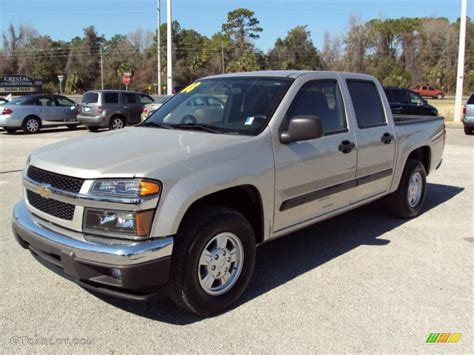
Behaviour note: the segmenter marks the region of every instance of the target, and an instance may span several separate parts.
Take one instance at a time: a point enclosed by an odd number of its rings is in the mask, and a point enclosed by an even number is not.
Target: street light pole
[[[161,20],[161,0],[157,0],[157,94],[160,95],[162,94],[161,89],[162,84],[161,83],[161,38],[160,34]]]
[[[465,58],[465,51],[466,29],[467,5],[467,0],[461,0],[461,12],[460,25],[459,46],[458,63],[457,72],[457,76],[456,95],[455,100],[454,121],[460,123],[461,119],[462,97],[463,93],[464,66]]]
[[[103,64],[103,48],[101,44],[100,49],[100,59],[101,77],[101,89],[104,90],[104,81]]]
[[[171,4],[171,0],[167,0],[167,94],[171,96],[173,89],[173,83],[172,62],[172,19]]]

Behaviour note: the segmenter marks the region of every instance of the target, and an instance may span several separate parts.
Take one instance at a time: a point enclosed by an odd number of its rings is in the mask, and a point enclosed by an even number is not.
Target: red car
[[[439,99],[443,99],[445,95],[445,92],[432,87],[433,86],[417,86],[411,89],[411,90],[415,92],[424,97],[429,97]]]

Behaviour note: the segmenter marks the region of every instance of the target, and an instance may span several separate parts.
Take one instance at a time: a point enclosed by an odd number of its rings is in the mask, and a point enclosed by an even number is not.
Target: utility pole
[[[225,66],[224,49],[224,44],[225,43],[221,42],[221,56],[222,70],[222,74],[226,73],[225,72]]]
[[[160,95],[162,94],[161,87],[162,87],[161,80],[161,38],[160,34],[161,20],[161,0],[157,0],[157,94]]]
[[[172,57],[172,19],[171,4],[171,0],[167,0],[167,94],[170,95],[173,93],[173,88]]]
[[[462,106],[463,86],[464,72],[465,52],[466,28],[467,6],[467,0],[461,0],[461,13],[460,24],[459,47],[457,75],[456,95],[455,99],[454,122],[461,122],[461,110]]]
[[[104,83],[103,66],[103,48],[101,44],[100,49],[100,59],[101,75],[101,89],[104,90]]]

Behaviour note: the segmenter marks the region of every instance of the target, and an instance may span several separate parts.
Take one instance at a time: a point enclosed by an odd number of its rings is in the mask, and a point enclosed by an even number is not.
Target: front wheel
[[[393,212],[398,217],[407,219],[415,217],[419,214],[423,206],[426,194],[426,172],[422,163],[416,159],[409,159],[406,164],[398,189],[391,195],[389,197],[388,201]]]
[[[189,312],[203,316],[207,316],[221,312],[235,303],[245,290],[253,273],[255,262],[256,243],[254,233],[250,224],[244,216],[234,210],[217,206],[209,206],[192,212],[186,219],[176,238],[173,252],[171,272],[169,286],[169,296],[178,306]]]

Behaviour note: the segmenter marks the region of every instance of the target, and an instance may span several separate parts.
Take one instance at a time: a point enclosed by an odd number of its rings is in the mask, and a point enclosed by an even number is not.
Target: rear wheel
[[[169,296],[178,306],[191,313],[206,316],[221,312],[235,303],[245,290],[253,273],[255,258],[256,245],[254,233],[248,220],[239,213],[231,209],[215,206],[210,206],[193,211],[186,219],[176,238],[173,252],[171,272],[169,286]]]
[[[437,97],[438,101],[439,100],[443,99],[444,96],[442,94],[438,94]]]
[[[398,217],[406,219],[416,217],[422,209],[426,194],[426,172],[422,163],[416,159],[409,159],[405,167],[398,189],[393,194],[389,196],[388,201],[393,212]]]
[[[121,129],[125,127],[125,122],[123,118],[116,116],[115,116],[110,119],[109,129],[113,130],[117,129]]]
[[[32,134],[36,133],[40,130],[41,124],[39,118],[32,116],[28,117],[26,117],[23,122],[22,127],[23,131],[28,134]]]

